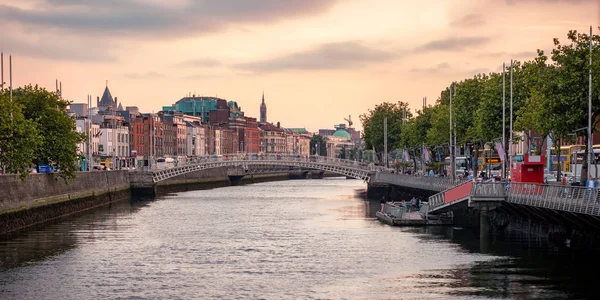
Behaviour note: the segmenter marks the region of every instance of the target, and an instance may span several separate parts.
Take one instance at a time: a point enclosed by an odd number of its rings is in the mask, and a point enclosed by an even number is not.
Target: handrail
[[[506,197],[506,185],[501,182],[474,182],[471,191],[470,196],[493,197]]]

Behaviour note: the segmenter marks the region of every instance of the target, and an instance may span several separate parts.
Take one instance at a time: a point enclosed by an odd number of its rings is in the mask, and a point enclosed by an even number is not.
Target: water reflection
[[[13,268],[27,265],[46,260],[75,248],[78,243],[95,241],[98,235],[107,232],[118,230],[117,220],[119,216],[128,215],[137,211],[146,206],[148,202],[135,202],[121,201],[123,202],[112,203],[92,209],[80,215],[64,218],[56,222],[51,222],[38,227],[44,229],[30,229],[15,235],[2,236],[0,240],[0,270],[4,268]]]
[[[554,249],[542,239],[531,239],[521,234],[494,236],[483,245],[477,231],[457,230],[450,227],[400,228],[381,224],[373,218],[380,205],[379,201],[366,201],[355,196],[355,190],[365,187],[361,181],[334,179],[275,182],[172,194],[150,202],[120,203],[0,242],[0,291],[2,298],[31,299],[40,298],[63,299],[131,298],[320,299],[451,299],[479,298],[558,299],[589,296],[574,274],[587,269],[560,258],[561,249]],[[592,278],[582,281],[589,285]]]

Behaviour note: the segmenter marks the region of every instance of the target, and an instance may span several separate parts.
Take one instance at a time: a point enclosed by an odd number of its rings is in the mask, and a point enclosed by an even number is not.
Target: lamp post
[[[588,141],[587,145],[588,153],[587,161],[588,167],[588,178],[591,169],[592,147],[592,119],[591,121],[592,115],[592,57],[593,41],[592,26],[590,26],[590,34],[589,36],[590,42],[589,73],[589,80],[588,103],[588,125],[587,129]]]

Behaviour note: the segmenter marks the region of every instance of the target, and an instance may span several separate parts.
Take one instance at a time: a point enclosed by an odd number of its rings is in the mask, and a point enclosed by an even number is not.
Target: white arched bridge
[[[229,155],[213,156],[198,158],[179,166],[159,168],[153,168],[148,170],[152,175],[152,182],[157,183],[167,179],[194,172],[198,172],[204,170],[224,167],[229,168],[245,170],[248,174],[252,174],[252,170],[258,169],[263,170],[275,169],[280,170],[287,168],[289,170],[299,169],[306,170],[321,170],[336,173],[345,176],[363,180],[369,181],[371,175],[378,171],[384,170],[384,168],[370,164],[362,163],[357,161],[319,156],[305,156],[285,154],[273,154],[257,155],[235,154]],[[241,171],[240,176],[245,174]]]

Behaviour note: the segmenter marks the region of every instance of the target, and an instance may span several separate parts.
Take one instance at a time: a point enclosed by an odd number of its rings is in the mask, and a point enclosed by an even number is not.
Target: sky
[[[13,58],[13,87],[32,83],[54,90],[56,79],[61,80],[64,98],[84,104],[88,95],[101,96],[107,81],[112,94],[125,106],[138,106],[142,112],[156,112],[189,94],[212,96],[237,101],[247,116],[258,117],[261,97],[264,90],[268,121],[287,127],[304,127],[312,131],[342,123],[350,115],[356,129],[361,129],[359,115],[383,102],[408,102],[412,111],[420,109],[425,96],[428,104],[434,104],[441,91],[451,83],[482,73],[500,71],[504,62],[534,59],[537,48],[549,52],[553,46],[553,37],[565,42],[569,30],[588,32],[591,25],[597,31],[600,24],[600,1],[594,0],[284,0],[0,0],[0,49],[5,55],[5,81],[8,82],[8,54]]]

